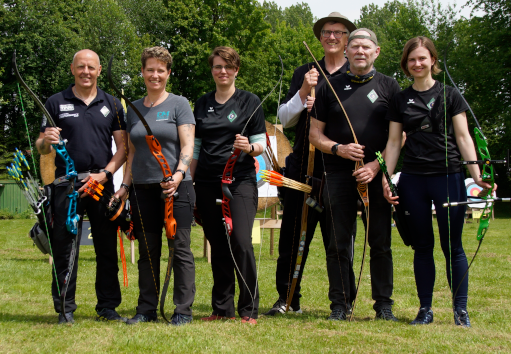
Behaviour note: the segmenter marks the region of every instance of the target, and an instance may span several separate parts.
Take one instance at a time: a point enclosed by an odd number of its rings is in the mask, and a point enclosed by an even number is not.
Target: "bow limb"
[[[152,132],[145,118],[132,102],[114,85],[111,72],[112,64],[114,55],[112,55],[109,61],[108,70],[108,78],[110,86],[114,92],[126,102],[141,121],[147,133],[145,139],[151,153],[158,163],[161,169],[163,176],[162,182],[172,180],[172,172],[166,159],[162,153],[162,149],[159,142]],[[160,313],[166,322],[170,323],[165,314],[164,307],[167,289],[170,281],[174,258],[174,240],[177,229],[177,224],[173,214],[173,201],[177,196],[175,192],[174,196],[169,197],[165,197],[165,202],[164,219],[166,235],[169,243],[169,254],[167,270],[160,300]],[[150,254],[142,218],[140,207],[138,207],[139,217],[141,221],[142,232],[148,253],[148,257],[151,268],[157,298],[159,298],[159,292],[155,274]],[[130,169],[131,178],[136,202],[139,205],[132,173],[132,170]],[[128,153],[126,144],[124,144],[125,148],[126,158],[128,158]]]
[[[302,209],[301,223],[300,234],[297,257],[292,278],[291,286],[289,290],[286,305],[286,312],[288,311],[292,301],[302,265],[303,253],[305,248],[307,229],[308,212],[309,208],[306,202],[308,197],[308,193],[304,193],[304,199]],[[314,170],[315,146],[309,143],[306,174],[306,183],[312,178]],[[310,123],[311,119],[309,114],[307,114],[306,131],[307,133],[307,124],[310,128]],[[315,97],[315,87],[313,87],[311,91],[311,97]]]
[[[368,188],[367,184],[363,184],[359,182],[357,185],[357,190],[364,205],[366,213],[366,232],[361,265],[358,282],[355,295],[353,302],[351,314],[350,321],[353,320],[354,313],[354,309],[359,290],[359,288],[363,271],[368,240],[369,226],[369,197]],[[324,78],[328,86],[335,97],[345,117],[352,134],[355,144],[359,144],[358,140],[348,115],[343,105],[328,78],[314,56],[312,52],[304,40],[303,43],[309,52],[317,66],[321,74]],[[356,162],[355,167],[356,171],[357,170],[365,165],[364,164],[363,160]]]

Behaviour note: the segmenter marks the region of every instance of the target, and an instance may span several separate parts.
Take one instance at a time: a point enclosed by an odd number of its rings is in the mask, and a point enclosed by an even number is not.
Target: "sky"
[[[302,2],[308,3],[314,16],[318,18],[327,17],[331,12],[336,11],[346,16],[349,20],[354,21],[360,18],[360,9],[364,6],[372,3],[381,7],[389,0],[364,0],[352,1],[316,0],[313,1],[309,0],[269,0],[275,2],[279,6],[283,8]],[[460,9],[466,2],[466,0],[439,0],[445,6],[456,3],[456,9]],[[468,18],[470,17],[470,8],[464,8],[460,14]],[[262,3],[264,0],[258,0]]]

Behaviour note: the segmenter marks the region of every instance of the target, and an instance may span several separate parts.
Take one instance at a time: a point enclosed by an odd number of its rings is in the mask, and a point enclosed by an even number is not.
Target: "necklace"
[[[86,99],[77,93],[77,92],[74,85],[72,88],[72,90],[76,97],[83,101],[86,105],[89,105],[92,100],[96,97],[97,93],[97,90],[96,93],[92,96],[94,97],[88,97],[90,98]]]
[[[162,93],[154,102],[150,102],[150,109],[151,108],[152,108],[154,104],[158,102],[161,97],[166,93],[165,89]],[[150,101],[149,96],[147,96],[147,99]]]

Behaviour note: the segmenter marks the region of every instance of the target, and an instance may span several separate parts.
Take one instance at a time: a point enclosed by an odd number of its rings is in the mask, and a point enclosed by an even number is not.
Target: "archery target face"
[[[476,184],[472,178],[467,178],[465,181],[466,190],[467,194],[467,197],[470,202],[470,197],[477,197],[482,190],[482,188]],[[471,208],[484,208],[485,203],[483,202],[480,203],[476,202],[478,200],[472,199],[475,202],[467,205]]]
[[[265,182],[259,174],[259,170],[271,170],[270,160],[265,150],[261,155],[254,157],[254,160],[256,172],[256,176],[258,192],[258,197],[277,197],[277,187],[269,185],[269,183]],[[270,140],[272,149],[276,152],[276,140],[274,136],[270,136]]]
[[[259,174],[260,169],[261,170],[271,170],[271,166],[268,157],[265,153],[261,154],[261,155],[254,157],[255,168],[256,170],[257,186],[258,188],[262,187],[266,183]]]

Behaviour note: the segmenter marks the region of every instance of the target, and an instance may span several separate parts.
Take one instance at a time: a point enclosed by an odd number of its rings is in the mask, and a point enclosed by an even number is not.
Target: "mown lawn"
[[[32,245],[26,233],[33,223],[33,220],[0,220],[0,352],[124,352],[128,353],[147,352],[283,353],[298,352],[410,353],[449,352],[477,353],[482,352],[511,352],[511,219],[493,220],[470,274],[469,311],[473,327],[469,330],[454,325],[443,259],[439,246],[436,250],[437,276],[434,298],[435,323],[421,328],[407,325],[415,316],[419,307],[413,275],[411,250],[403,245],[393,228],[394,280],[394,312],[401,322],[393,323],[374,320],[370,288],[369,266],[365,267],[354,323],[326,321],[329,314],[328,287],[324,253],[319,229],[312,245],[302,284],[302,315],[290,315],[271,318],[260,317],[257,326],[242,325],[240,321],[204,323],[198,319],[211,313],[210,296],[212,281],[210,267],[203,255],[203,234],[199,227],[193,228],[192,249],[195,255],[197,292],[194,307],[194,323],[177,328],[168,326],[163,322],[131,326],[115,323],[95,322],[95,260],[92,246],[83,246],[80,253],[77,298],[78,308],[75,314],[76,324],[58,326],[50,295],[50,267],[47,259]],[[274,276],[277,255],[269,256],[269,232],[265,231],[259,268],[260,312],[266,311],[276,299]],[[138,293],[137,265],[128,264],[129,287],[122,288],[123,301],[118,310],[122,316],[134,316]],[[464,235],[465,248],[470,260],[478,244],[475,239],[477,223],[466,224]],[[363,227],[359,219],[355,267],[358,276],[362,252]],[[168,296],[167,307],[170,316],[172,309],[172,295]],[[125,242],[126,255],[129,261],[129,243]],[[166,266],[167,257],[161,257],[162,269]],[[255,253],[259,257],[259,246],[255,245]],[[122,271],[119,276],[122,283]]]

